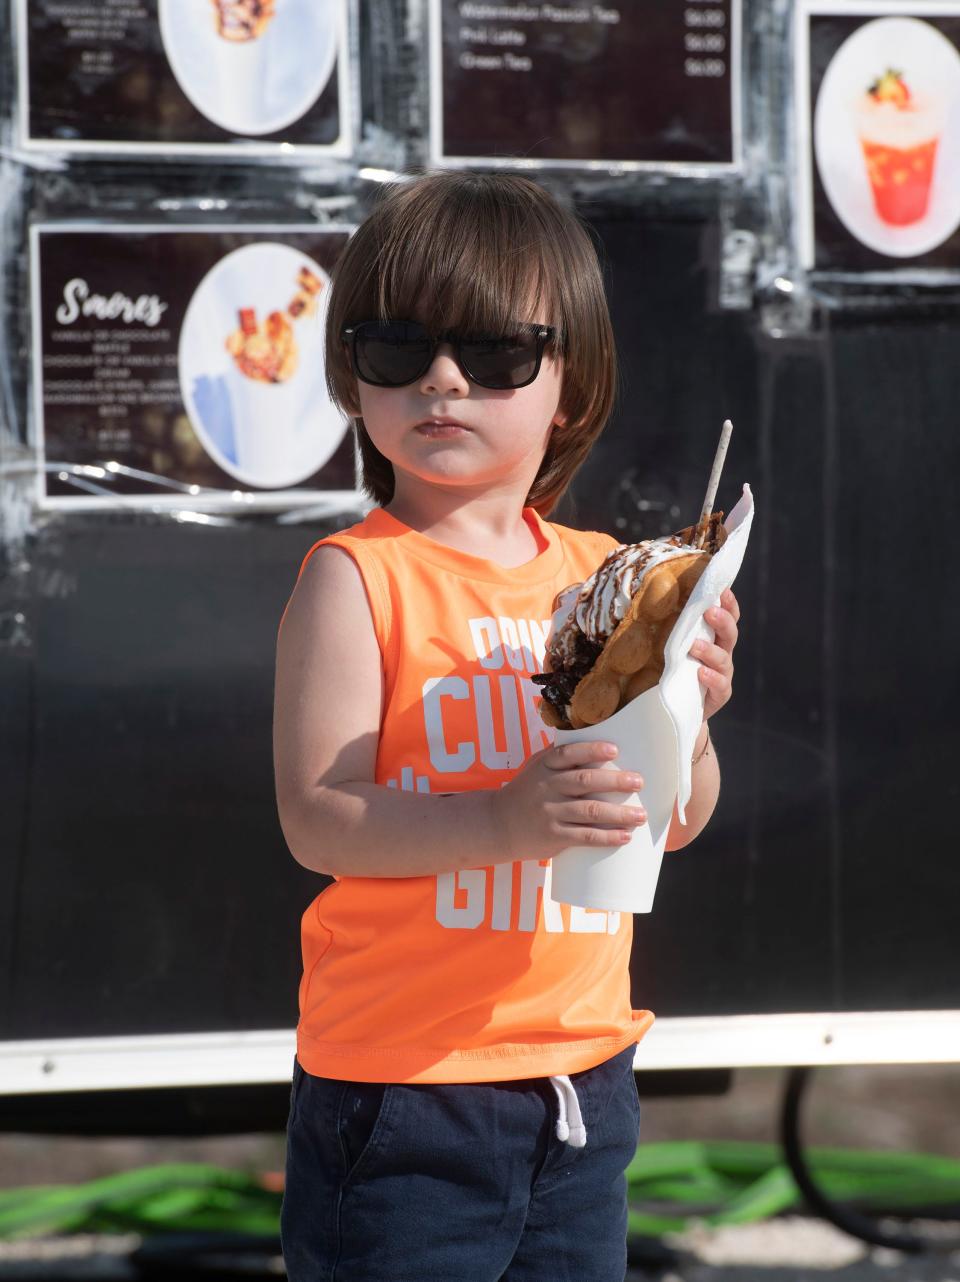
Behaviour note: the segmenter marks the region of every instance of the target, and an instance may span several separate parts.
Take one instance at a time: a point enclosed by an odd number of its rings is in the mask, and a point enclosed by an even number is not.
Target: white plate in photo
[[[330,459],[342,441],[349,423],[329,398],[325,380],[324,343],[325,312],[330,283],[329,275],[309,256],[288,245],[265,241],[240,247],[224,256],[201,280],[186,310],[179,340],[179,377],[182,400],[191,423],[209,456],[239,482],[262,489],[277,490],[300,484],[316,473]],[[240,309],[253,309],[256,322],[261,326],[272,311],[284,313],[298,291],[297,276],[304,266],[323,282],[315,314],[288,318],[298,354],[295,369],[280,383],[261,382],[242,371],[226,347],[227,338],[240,327]]]
[[[258,136],[281,130],[303,116],[322,93],[333,71],[339,42],[340,0],[275,0],[274,13],[256,38],[237,42],[219,35],[216,0],[159,0],[159,18],[161,35],[167,59],[181,90],[198,111],[219,127],[239,135]]]
[[[814,154],[823,186],[834,212],[853,237],[872,250],[893,257],[914,257],[931,251],[948,239],[960,224],[960,52],[946,37],[924,20],[902,17],[876,19],[857,29],[839,48],[825,71],[814,113]],[[899,71],[912,94],[931,103],[942,128],[926,213],[915,222],[897,227],[881,218],[877,212],[857,129],[857,112],[868,88],[890,68]]]

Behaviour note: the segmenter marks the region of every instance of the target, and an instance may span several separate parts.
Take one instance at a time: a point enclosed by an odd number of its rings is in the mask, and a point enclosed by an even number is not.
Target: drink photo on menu
[[[809,111],[810,143],[806,157],[808,189],[801,208],[806,221],[804,265],[831,270],[902,267],[907,262],[925,266],[951,266],[960,261],[960,5],[951,18],[948,6],[891,16],[850,17],[851,4],[842,16],[833,5],[829,12],[809,15]]]

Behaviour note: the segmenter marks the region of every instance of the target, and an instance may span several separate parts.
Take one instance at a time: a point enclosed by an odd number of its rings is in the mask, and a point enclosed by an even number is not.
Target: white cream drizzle
[[[703,554],[700,549],[663,539],[653,539],[630,545],[623,545],[609,554],[597,571],[580,585],[571,585],[559,595],[552,619],[548,648],[562,664],[572,657],[577,630],[583,633],[593,642],[603,644],[623,618],[646,573],[654,567],[677,557],[698,553]]]

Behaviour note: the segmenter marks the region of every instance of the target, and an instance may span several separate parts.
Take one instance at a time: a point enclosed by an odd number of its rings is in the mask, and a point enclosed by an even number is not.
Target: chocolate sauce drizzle
[[[593,667],[604,646],[592,641],[584,634],[578,631],[573,638],[574,653],[560,670],[532,675],[532,681],[542,687],[543,698],[554,707],[560,716],[566,719],[566,710],[577,684]]]
[[[551,705],[562,719],[564,724],[568,725],[568,708],[574,691],[579,681],[591,671],[604,647],[605,641],[593,641],[572,621],[568,621],[567,627],[573,624],[572,637],[568,631],[565,654],[549,645],[553,637],[548,640],[548,652],[551,665],[550,671],[532,676],[533,682],[540,686],[543,699]],[[712,556],[725,541],[726,531],[722,524],[724,512],[716,511],[709,518],[703,549]],[[691,526],[657,542],[677,546],[691,544],[697,527]],[[624,548],[608,554],[604,565],[620,556]]]

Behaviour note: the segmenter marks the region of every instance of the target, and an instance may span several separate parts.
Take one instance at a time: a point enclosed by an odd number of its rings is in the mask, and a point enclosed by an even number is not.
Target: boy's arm
[[[666,846],[667,851],[680,849],[693,841],[706,826],[716,806],[720,785],[720,771],[714,744],[708,740],[709,733],[706,721],[698,734],[693,758],[696,763],[692,768],[692,793],[685,809],[687,824],[681,824],[675,807],[668,832]]]
[[[350,556],[334,545],[318,548],[304,568],[284,614],[277,645],[274,715],[274,759],[277,805],[281,827],[293,857],[306,868],[325,874],[380,877],[409,877],[509,861],[488,790],[442,797],[391,789],[374,783],[383,694],[381,657],[361,576]]]
[[[675,809],[667,837],[666,850],[676,850],[688,844],[704,829],[713,812],[719,795],[720,773],[715,748],[709,737],[708,719],[727,703],[731,697],[734,668],[732,657],[738,638],[739,605],[732,591],[728,588],[721,593],[719,605],[708,610],[703,617],[715,630],[714,643],[701,639],[694,642],[689,655],[701,664],[698,677],[704,687],[704,719],[697,737],[693,758],[692,796],[686,808],[687,825],[680,825]]]
[[[274,728],[274,756],[277,803],[281,827],[293,856],[305,867],[325,874],[378,877],[412,877],[528,859],[547,858],[572,845],[614,846],[627,842],[629,831],[646,820],[642,809],[595,799],[597,791],[632,794],[639,780],[627,771],[600,770],[600,763],[610,763],[617,750],[598,740],[546,748],[530,756],[506,786],[444,796],[401,791],[374,783],[383,698],[381,658],[363,582],[351,557],[333,544],[318,549],[304,567],[281,622],[277,646]]]

